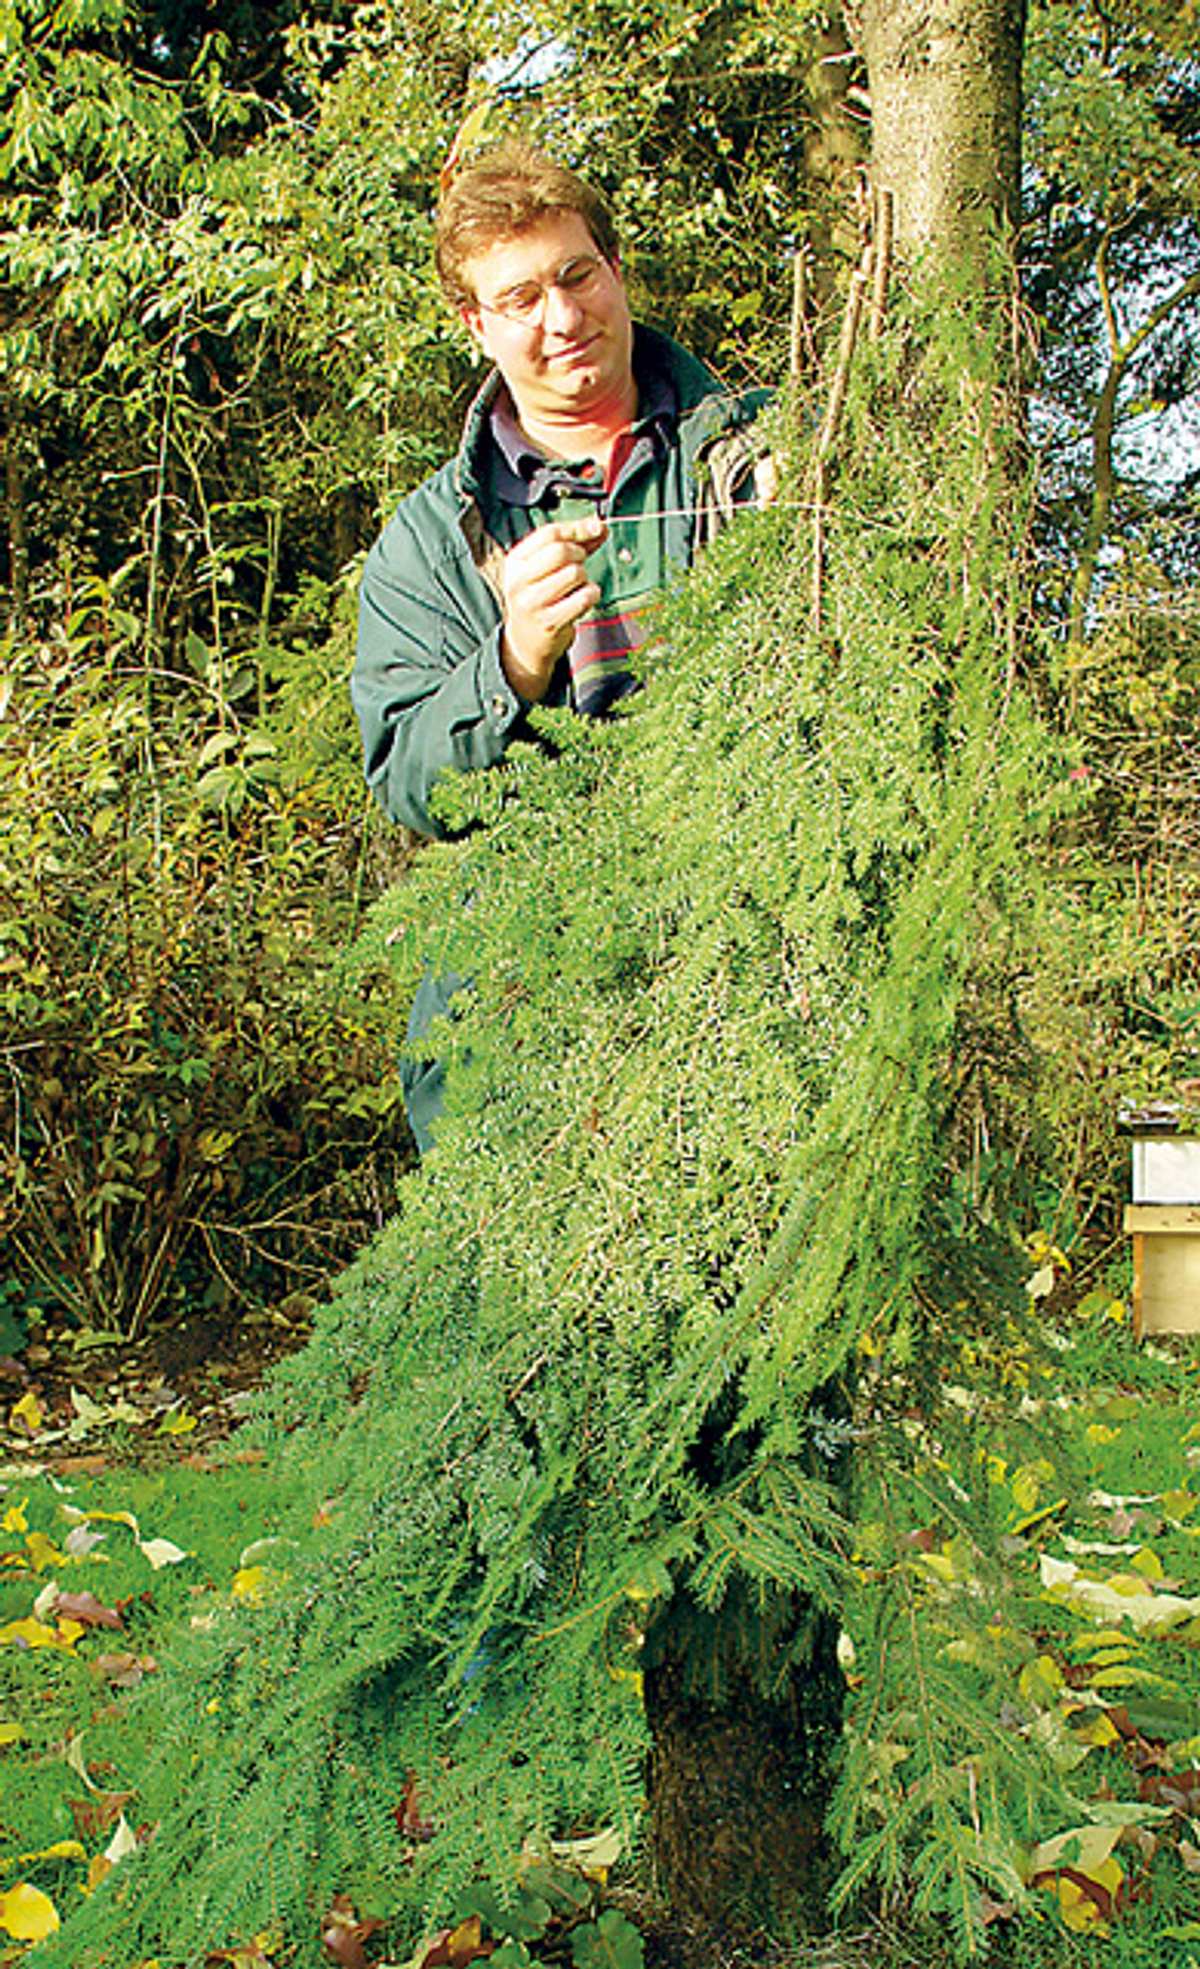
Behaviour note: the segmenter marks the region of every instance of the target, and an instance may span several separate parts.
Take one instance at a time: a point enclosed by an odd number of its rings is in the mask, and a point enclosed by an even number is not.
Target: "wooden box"
[[[1135,1336],[1158,1333],[1200,1333],[1200,1203],[1144,1203],[1134,1202],[1125,1209],[1125,1229],[1133,1238],[1133,1319]]]

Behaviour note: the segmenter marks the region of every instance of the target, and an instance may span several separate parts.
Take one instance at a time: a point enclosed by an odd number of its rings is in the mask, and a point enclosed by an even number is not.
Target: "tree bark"
[[[644,1648],[644,1702],[653,1742],[649,1766],[650,1840],[656,1887],[679,1917],[698,1927],[733,1933],[819,1925],[832,1871],[823,1825],[842,1719],[844,1681],[836,1657],[836,1622],[799,1599],[780,1597],[765,1608],[731,1592],[717,1612],[706,1612],[678,1593],[652,1626]]]
[[[1021,85],[1025,0],[863,0],[857,11],[848,8],[869,73],[872,131],[872,177],[877,191],[890,191],[894,203],[896,247],[904,258],[925,254],[941,269],[975,259],[988,233],[1015,222],[1019,198]]]

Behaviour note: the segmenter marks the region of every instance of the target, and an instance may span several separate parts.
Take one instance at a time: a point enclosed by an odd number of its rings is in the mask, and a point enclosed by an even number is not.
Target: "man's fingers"
[[[589,517],[575,521],[553,522],[535,529],[508,552],[505,560],[509,566],[531,572],[540,567],[556,565],[567,559],[580,562],[603,541],[608,531],[606,523],[598,517]]]
[[[767,454],[756,462],[753,472],[756,499],[760,508],[773,504],[777,499],[780,487],[778,464],[773,454]]]

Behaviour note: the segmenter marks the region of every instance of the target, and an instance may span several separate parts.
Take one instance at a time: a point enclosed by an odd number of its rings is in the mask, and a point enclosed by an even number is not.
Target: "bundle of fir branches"
[[[163,1751],[138,1810],[158,1828],[44,1950],[45,1965],[188,1961],[278,1921],[318,1959],[317,1917],[336,1892],[395,1917],[398,1955],[481,1874],[510,1892],[517,1853],[612,1824],[635,1851],[644,1809],[647,1742],[640,1673],[664,1621],[715,1704],[728,1678],[776,1693],[813,1660],[815,1623],[836,1621],[858,1568],[850,1517],[863,1460],[910,1454],[905,1418],[958,1332],[1009,1302],[1014,1244],[1002,1197],[972,1208],[955,1168],[972,1010],[988,977],[1006,982],[1046,748],[1017,680],[1024,524],[989,337],[965,316],[914,344],[903,328],[863,352],[846,411],[837,484],[823,519],[820,620],[815,619],[803,441],[778,507],[734,526],[665,605],[640,696],[610,724],[545,711],[499,770],[445,785],[441,810],[454,829],[377,909],[361,959],[462,973],[473,981],[434,1040],[449,1063],[448,1100],[433,1153],[405,1182],[395,1220],[342,1280],[309,1346],[271,1379],[259,1423],[277,1474],[279,1529],[260,1609],[227,1609],[156,1681]],[[855,1875],[897,1877],[915,1857],[927,1904],[949,1906],[969,1942],[979,1879],[1004,1879],[1043,1772],[964,1684],[953,1693],[914,1619],[891,1631],[886,1663],[861,1658],[839,1809]],[[917,1704],[932,1691],[913,1737],[909,1809],[866,1839],[858,1803],[892,1703]],[[866,1332],[911,1371],[895,1422],[853,1413],[846,1375]],[[435,1834],[414,1844],[395,1814],[408,1789]]]

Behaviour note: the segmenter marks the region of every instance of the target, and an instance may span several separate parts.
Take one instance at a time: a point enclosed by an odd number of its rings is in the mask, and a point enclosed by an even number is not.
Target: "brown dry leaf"
[[[322,1943],[327,1954],[344,1969],[369,1969],[364,1944],[382,1924],[374,1918],[359,1919],[349,1897],[343,1894],[335,1897],[321,1924]]]
[[[980,1900],[980,1913],[985,1927],[997,1922],[1010,1920],[1015,1917],[1017,1910],[1015,1901],[997,1901],[984,1893]]]
[[[107,1833],[120,1817],[124,1808],[136,1795],[132,1792],[96,1793],[91,1798],[67,1800],[72,1815],[77,1836],[86,1843],[94,1843]]]
[[[492,1953],[492,1944],[483,1942],[481,1918],[472,1914],[452,1929],[443,1930],[433,1940],[421,1960],[420,1969],[466,1969],[466,1965]]]
[[[1200,1816],[1200,1768],[1193,1767],[1179,1772],[1158,1772],[1144,1775],[1139,1784],[1139,1798],[1144,1801],[1168,1808],[1185,1817]]]
[[[55,1603],[55,1611],[59,1617],[78,1621],[85,1626],[121,1629],[124,1624],[120,1614],[114,1609],[105,1606],[92,1592],[86,1590],[76,1593],[58,1593]]]
[[[147,1672],[152,1672],[155,1665],[152,1657],[139,1657],[128,1651],[99,1655],[89,1665],[93,1672],[107,1679],[114,1688],[130,1688],[139,1686]]]
[[[416,1774],[410,1770],[406,1775],[405,1788],[401,1802],[393,1811],[401,1835],[423,1843],[433,1838],[435,1830],[434,1822],[423,1816],[417,1789]]]
[[[1191,1874],[1200,1874],[1200,1848],[1185,1838],[1181,1838],[1178,1843],[1177,1850],[1185,1871]]]

